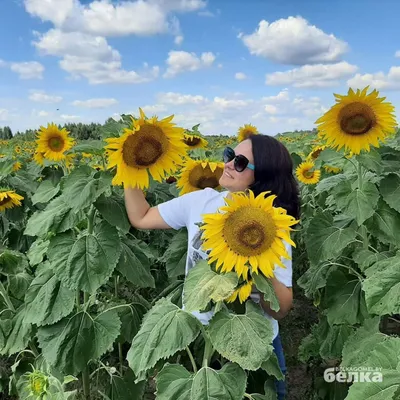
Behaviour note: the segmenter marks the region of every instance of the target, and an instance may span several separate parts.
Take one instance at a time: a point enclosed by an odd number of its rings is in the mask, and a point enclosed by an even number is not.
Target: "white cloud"
[[[263,97],[262,100],[268,103],[276,103],[285,102],[289,100],[289,92],[287,88],[285,88],[276,95],[275,96],[271,96]]]
[[[279,112],[278,107],[274,106],[276,105],[266,104],[264,108],[267,114],[278,114]]]
[[[204,17],[208,17],[212,18],[215,17],[215,14],[208,10],[204,10],[206,11],[199,11],[198,14],[199,16]]]
[[[307,65],[283,72],[277,72],[266,75],[266,85],[291,85],[300,88],[312,88],[329,87],[339,85],[341,80],[355,73],[358,69],[358,67],[343,61],[335,64],[327,64]]]
[[[18,74],[20,79],[42,79],[43,77],[42,75],[44,70],[44,66],[38,62],[34,61],[30,62],[26,62],[12,63],[10,65],[11,72],[12,71]]]
[[[113,98],[93,98],[95,99],[90,99],[82,101],[80,100],[76,100],[71,104],[78,107],[91,108],[106,108],[119,103],[118,102],[117,100]]]
[[[159,103],[176,105],[195,104],[204,104],[208,102],[208,99],[200,95],[190,95],[172,92],[165,93],[160,93],[156,96]]]
[[[41,110],[39,111],[35,109],[33,109],[31,113],[32,117],[37,118],[42,118],[47,117],[51,114],[50,113],[44,110]]]
[[[213,107],[217,107],[217,108],[225,110],[230,109],[239,109],[247,106],[252,102],[251,100],[235,99],[229,99],[221,97],[214,97],[213,102],[214,102]]]
[[[152,105],[146,105],[140,108],[147,114],[157,114],[165,112],[167,109],[167,107],[163,104],[156,104]]]
[[[52,104],[53,103],[58,103],[62,101],[63,99],[61,96],[49,95],[42,91],[31,91],[31,93],[28,98],[32,101],[36,102]]]
[[[0,107],[0,121],[8,121],[9,119],[9,110],[5,109],[1,109]]]
[[[215,55],[211,52],[203,52],[199,58],[195,53],[191,53],[183,51],[170,51],[168,54],[168,59],[165,61],[168,67],[164,75],[165,78],[170,78],[187,71],[195,71],[204,68],[210,67],[216,59]]]
[[[38,116],[41,117],[46,117],[50,114],[49,113],[43,110],[42,110],[38,112]]]
[[[177,45],[181,45],[184,39],[185,38],[181,35],[179,35],[175,37],[174,42]]]
[[[57,27],[65,31],[74,31],[85,32],[95,35],[107,36],[140,35],[152,35],[169,32],[174,33],[179,27],[179,21],[170,13],[179,12],[193,12],[205,7],[206,3],[201,0],[149,0],[123,1],[116,3],[110,0],[97,0],[85,5],[77,0],[25,0],[25,8],[32,15],[51,22]]]
[[[246,74],[245,74],[241,72],[237,72],[236,74],[235,72],[235,79],[239,80],[243,80],[247,79],[247,78]]]
[[[331,63],[340,60],[342,55],[349,50],[346,42],[338,39],[332,34],[327,34],[315,26],[309,24],[307,20],[299,16],[297,17],[290,16],[286,19],[280,19],[271,23],[265,20],[261,20],[258,27],[254,33],[247,35],[242,33],[238,36],[248,48],[251,54],[264,57],[272,61],[283,64],[294,65],[298,65],[322,63]]]
[[[81,118],[80,116],[72,115],[63,114],[60,116],[63,120],[68,121],[72,121],[77,120]]]
[[[0,67],[6,67],[7,65],[7,63],[3,60],[0,59]]]
[[[298,96],[292,100],[292,106],[294,110],[299,112],[303,115],[307,117],[313,118],[323,114],[327,111],[327,108],[322,105],[320,99],[317,97],[312,97],[308,99],[300,96]]]
[[[65,33],[57,29],[53,29],[38,37],[38,41],[33,43],[39,50],[43,54],[52,55],[62,57],[60,63],[60,67],[69,73],[74,79],[86,78],[90,84],[121,83],[141,83],[148,82],[157,78],[159,74],[159,66],[149,67],[146,63],[141,72],[123,70],[122,66],[120,53],[109,45],[104,37],[96,36],[92,36],[84,33],[76,32]]]
[[[396,90],[400,89],[400,66],[392,66],[387,74],[381,71],[376,73],[360,74],[359,73],[354,76],[347,81],[348,86],[355,89],[362,89],[368,85],[372,88],[379,90]]]

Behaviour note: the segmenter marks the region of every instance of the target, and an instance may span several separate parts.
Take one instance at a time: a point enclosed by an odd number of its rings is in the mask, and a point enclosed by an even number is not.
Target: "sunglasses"
[[[248,168],[254,171],[255,167],[254,165],[250,163],[248,159],[243,155],[236,155],[233,149],[229,147],[226,147],[223,153],[223,159],[224,163],[227,163],[233,160],[234,160],[234,167],[237,172],[242,172],[247,168]]]

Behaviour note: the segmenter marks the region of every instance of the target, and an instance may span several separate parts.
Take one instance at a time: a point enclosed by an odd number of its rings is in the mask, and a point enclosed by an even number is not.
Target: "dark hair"
[[[266,135],[257,134],[249,137],[251,141],[255,168],[255,181],[249,188],[256,196],[265,191],[269,191],[277,196],[274,203],[275,207],[282,207],[286,209],[288,214],[298,219],[300,218],[300,202],[298,185],[293,175],[293,162],[290,153],[283,144],[273,137]]]

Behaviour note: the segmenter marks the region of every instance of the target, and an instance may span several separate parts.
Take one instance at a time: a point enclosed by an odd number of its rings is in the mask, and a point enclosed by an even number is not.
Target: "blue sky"
[[[147,114],[163,117],[175,113],[175,123],[188,128],[200,122],[200,130],[206,134],[235,134],[240,124],[253,123],[262,133],[270,134],[297,129],[312,129],[317,118],[334,103],[333,93],[346,93],[349,87],[361,88],[367,85],[376,88],[398,108],[400,104],[400,52],[398,16],[400,12],[400,3],[394,0],[373,1],[315,0],[293,1],[247,0],[95,0],[2,0],[0,4],[0,34],[3,39],[0,43],[0,126],[8,125],[15,131],[29,128],[36,129],[48,122],[102,122],[121,113],[136,113],[141,106]]]

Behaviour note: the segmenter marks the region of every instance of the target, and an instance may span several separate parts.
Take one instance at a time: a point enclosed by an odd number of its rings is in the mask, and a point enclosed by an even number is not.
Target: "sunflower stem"
[[[90,207],[90,209],[88,215],[88,227],[87,227],[89,235],[90,234],[92,234],[94,225],[94,221],[96,212],[96,210],[92,204]]]
[[[40,354],[36,346],[32,340],[29,342],[29,346],[35,357],[36,359]]]
[[[87,365],[84,370],[82,372],[82,379],[84,396],[85,400],[90,400],[90,379]]]
[[[358,176],[358,182],[359,190],[362,190],[363,179],[363,175],[362,166],[360,162],[358,162],[358,166],[357,170]]]
[[[76,290],[76,306],[78,310],[80,307],[80,290],[78,290],[80,289]]]
[[[193,371],[195,373],[197,373],[198,370],[197,369],[196,363],[193,356],[191,351],[190,350],[188,346],[186,346],[186,351],[188,355],[192,365]]]
[[[203,359],[202,366],[205,367],[209,366],[210,361],[212,356],[214,352],[214,349],[209,338],[207,334],[204,334],[205,345]]]

